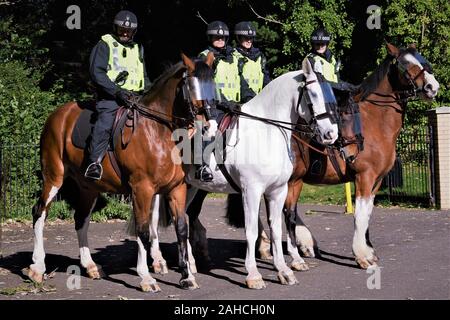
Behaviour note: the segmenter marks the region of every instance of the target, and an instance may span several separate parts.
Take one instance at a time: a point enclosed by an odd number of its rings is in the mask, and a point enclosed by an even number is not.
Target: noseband
[[[317,121],[322,119],[329,118],[331,123],[337,123],[338,120],[336,116],[336,110],[333,110],[332,103],[325,101],[326,112],[316,115],[315,114],[311,100],[308,92],[304,97],[311,114],[311,120],[307,124],[312,127],[313,131],[317,131]],[[300,92],[298,101],[297,106],[297,112],[299,115],[299,110],[303,96],[304,91],[308,85],[313,84],[311,83],[320,82],[317,80],[309,80],[311,81],[301,82],[300,85]]]

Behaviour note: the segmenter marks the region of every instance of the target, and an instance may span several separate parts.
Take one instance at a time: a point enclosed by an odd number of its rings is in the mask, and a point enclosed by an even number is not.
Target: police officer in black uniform
[[[260,49],[254,46],[254,42],[256,37],[256,28],[248,21],[243,21],[236,24],[234,29],[234,33],[236,37],[237,45],[236,49],[234,53],[238,58],[238,66],[241,79],[241,103],[246,103],[259,93],[271,80],[269,73],[266,67],[266,58]]]
[[[343,91],[356,91],[358,87],[341,79],[339,74],[340,64],[341,66],[340,60],[336,59],[335,57],[328,47],[331,40],[331,35],[323,28],[317,28],[311,35],[311,48],[310,52],[307,56],[311,63],[315,72],[322,74],[327,81],[329,81],[331,86],[335,89]]]
[[[136,15],[130,11],[122,10],[114,17],[113,33],[104,35],[93,49],[90,56],[90,74],[97,90],[97,102],[96,109],[98,117],[93,130],[92,137],[89,147],[89,164],[85,173],[85,177],[95,180],[100,180],[103,172],[101,163],[109,144],[113,124],[116,113],[120,105],[128,106],[130,98],[134,95],[142,93],[150,84],[145,68],[143,47],[133,41],[137,29],[138,23]]]
[[[199,57],[204,58],[209,52],[213,52],[215,60],[212,67],[214,72],[214,78],[217,90],[221,100],[218,105],[223,109],[230,108],[240,101],[240,78],[238,68],[238,62],[236,56],[233,54],[234,48],[228,45],[229,33],[229,28],[223,21],[213,21],[207,25],[206,33],[208,41],[208,48],[200,53]],[[197,144],[194,151],[195,162],[197,165],[196,178],[202,181],[207,182],[212,181],[213,177],[210,167],[205,161],[203,155],[199,165],[198,157],[203,154],[203,150],[210,141],[204,141],[201,146],[202,152]],[[210,123],[219,123],[224,114],[222,110],[213,108],[209,110],[207,116]]]

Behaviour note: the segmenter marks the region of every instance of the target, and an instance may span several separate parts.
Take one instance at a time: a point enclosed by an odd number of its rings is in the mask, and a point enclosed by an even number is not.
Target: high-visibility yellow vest
[[[127,71],[128,73],[126,80],[118,83],[119,86],[124,89],[134,91],[140,91],[144,89],[144,68],[143,61],[141,61],[140,52],[138,44],[134,44],[132,48],[124,46],[109,34],[105,34],[100,38],[109,46],[109,55],[107,76],[114,82],[119,74],[123,71]]]
[[[243,68],[242,73],[243,77],[248,84],[249,88],[253,90],[257,94],[262,90],[263,86],[263,82],[264,76],[262,68],[262,55],[255,61],[246,57],[236,50],[235,49],[234,54],[237,58],[239,62],[239,60],[243,59]]]
[[[336,67],[336,61],[333,55],[330,62],[327,61],[327,60],[320,56],[309,52],[308,57],[311,57],[314,61],[314,63],[319,63],[321,64],[322,74],[327,81],[338,83],[338,77]],[[316,67],[315,69],[313,65],[313,68],[316,72]]]
[[[217,64],[214,71],[214,78],[216,87],[225,97],[229,101],[240,102],[240,79],[238,67],[238,60],[233,54],[233,62],[229,63],[221,59]],[[199,54],[201,56],[207,56],[209,50],[205,50]]]

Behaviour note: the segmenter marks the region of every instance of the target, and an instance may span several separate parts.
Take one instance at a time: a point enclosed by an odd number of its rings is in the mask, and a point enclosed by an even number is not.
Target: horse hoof
[[[278,274],[278,278],[283,285],[291,285],[298,284],[298,282],[294,274],[287,273],[280,271]]]
[[[314,258],[315,256],[314,249],[311,247],[302,247],[301,250],[304,256],[305,257],[310,258]]]
[[[183,279],[181,280],[180,281],[180,285],[182,289],[189,290],[195,290],[200,288],[198,284],[197,284],[195,280]]]
[[[263,280],[261,279],[256,279],[252,280],[246,280],[246,284],[249,289],[256,289],[258,290],[266,288],[266,286]]]
[[[34,282],[38,283],[42,283],[43,281],[44,275],[35,271],[30,268],[24,268],[23,270],[22,268],[22,273]]]
[[[377,265],[376,261],[378,261],[378,258],[374,257],[375,258],[366,259],[368,258],[356,258],[356,261],[359,266],[363,269],[367,269],[370,267],[376,267]]]
[[[168,274],[168,270],[167,263],[165,262],[160,262],[152,265],[155,274],[160,274],[165,275],[163,274]]]
[[[304,262],[295,261],[297,262],[291,262],[291,269],[297,271],[307,271],[309,270],[309,266]]]
[[[90,279],[97,280],[101,279],[101,274],[99,268],[95,265],[91,265],[87,267],[87,273]]]
[[[145,283],[141,283],[141,290],[144,292],[149,292],[156,293],[161,291],[160,287],[155,283],[153,284]]]
[[[268,251],[264,251],[260,252],[260,258],[264,260],[272,260],[273,258],[273,257],[270,252],[270,250],[266,250]]]

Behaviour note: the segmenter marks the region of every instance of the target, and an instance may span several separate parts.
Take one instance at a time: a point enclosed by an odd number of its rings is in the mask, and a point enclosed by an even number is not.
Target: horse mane
[[[181,61],[173,65],[170,65],[159,77],[155,79],[151,86],[143,93],[142,101],[145,103],[145,101],[151,101],[159,94],[161,90],[172,77],[182,70],[187,68]]]
[[[160,94],[161,89],[164,87],[168,80],[175,76],[179,72],[182,70],[184,71],[186,68],[182,61],[181,61],[173,65],[170,65],[152,84],[143,94],[142,100],[144,103],[150,101],[154,99],[156,95]],[[207,80],[213,78],[213,70],[201,59],[195,59],[195,69],[194,76],[198,77],[201,80]]]
[[[360,86],[361,92],[361,99],[365,98],[371,93],[375,91],[380,83],[389,71],[391,62],[392,61],[392,57],[388,55],[383,61],[370,75],[363,80]]]

